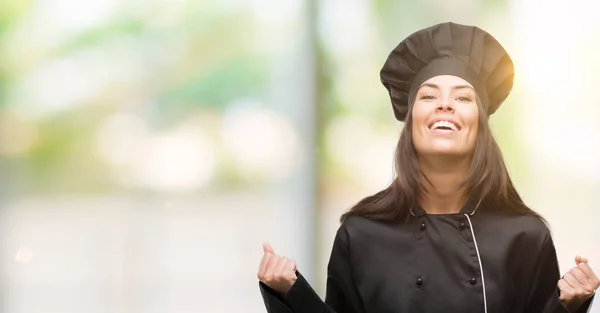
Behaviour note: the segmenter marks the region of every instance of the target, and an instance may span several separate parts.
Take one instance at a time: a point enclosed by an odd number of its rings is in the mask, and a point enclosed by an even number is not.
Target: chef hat
[[[514,68],[511,58],[498,41],[488,33],[477,27],[462,25],[454,23],[443,23],[415,32],[402,41],[389,55],[380,73],[381,81],[388,91],[390,96],[396,120],[404,121],[418,89],[427,80],[438,75],[453,75],[463,78],[473,86],[488,116],[494,113],[506,98],[513,87]]]

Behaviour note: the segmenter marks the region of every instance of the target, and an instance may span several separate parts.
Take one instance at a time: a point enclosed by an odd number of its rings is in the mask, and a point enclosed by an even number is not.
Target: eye
[[[470,97],[462,96],[463,97],[458,97],[457,100],[461,102],[472,102],[471,98]]]
[[[419,98],[422,100],[431,100],[435,99],[435,97],[431,95],[430,95],[427,94],[423,95]]]

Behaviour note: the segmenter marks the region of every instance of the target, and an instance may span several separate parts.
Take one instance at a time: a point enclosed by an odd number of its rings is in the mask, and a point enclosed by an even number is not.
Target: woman
[[[576,267],[561,279],[552,238],[542,218],[523,203],[508,174],[500,151],[490,131],[487,118],[496,111],[512,90],[514,69],[509,55],[493,37],[479,28],[450,23],[444,23],[416,32],[400,43],[391,53],[381,71],[381,80],[389,93],[396,119],[405,122],[397,147],[396,164],[397,177],[388,188],[364,199],[342,216],[342,223],[336,235],[328,267],[327,289],[325,303],[320,299],[296,269],[294,261],[277,256],[267,244],[259,271],[260,286],[268,313],[302,313],[335,312],[341,313],[418,312],[496,312],[525,313],[548,312],[587,312],[593,293],[600,283],[585,259],[578,258]]]

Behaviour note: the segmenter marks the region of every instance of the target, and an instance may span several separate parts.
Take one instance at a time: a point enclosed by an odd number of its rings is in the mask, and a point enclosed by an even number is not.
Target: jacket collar
[[[461,215],[465,214],[474,215],[475,213],[478,209],[482,201],[481,197],[480,199],[475,198],[471,198],[462,208],[459,213],[455,213]],[[417,217],[427,215],[429,214],[419,205],[416,205],[415,207],[410,210],[410,214]]]

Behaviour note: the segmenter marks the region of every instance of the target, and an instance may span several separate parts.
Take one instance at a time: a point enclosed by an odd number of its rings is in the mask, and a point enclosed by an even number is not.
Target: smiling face
[[[457,76],[441,75],[431,78],[423,83],[416,94],[415,101],[412,110],[412,128],[413,144],[417,153],[422,156],[429,155],[471,156],[475,147],[478,130],[478,108],[476,100],[476,94],[472,86],[465,80]]]

